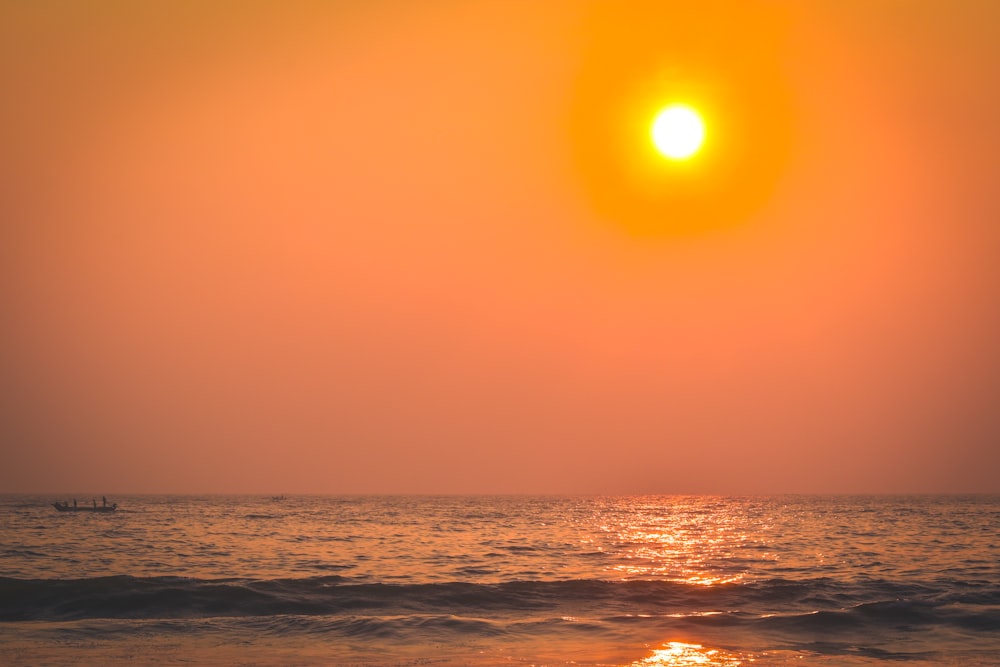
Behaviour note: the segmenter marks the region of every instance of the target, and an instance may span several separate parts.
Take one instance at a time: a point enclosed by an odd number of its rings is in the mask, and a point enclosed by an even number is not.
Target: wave
[[[41,621],[74,621],[90,619],[185,619],[239,617],[329,617],[329,622],[358,624],[358,632],[377,632],[386,619],[418,618],[422,624],[454,624],[466,631],[489,634],[501,624],[523,623],[527,619],[592,621],[609,625],[662,624],[724,627],[749,624],[760,629],[799,634],[861,628],[915,628],[941,624],[972,632],[1000,632],[1000,587],[979,582],[957,581],[916,584],[887,581],[842,582],[826,579],[795,581],[781,579],[710,586],[664,581],[609,581],[599,580],[517,581],[489,584],[459,582],[418,584],[363,583],[341,575],[263,580],[115,576],[81,579],[28,579],[0,578],[0,622]]]

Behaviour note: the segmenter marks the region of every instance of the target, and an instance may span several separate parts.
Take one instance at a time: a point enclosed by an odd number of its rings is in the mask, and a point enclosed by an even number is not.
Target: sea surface
[[[59,514],[49,503],[74,497],[0,496],[0,665],[426,665],[459,666],[562,665],[766,667],[778,665],[871,667],[1000,666],[1000,496],[832,497],[536,497],[136,496],[108,497],[120,507],[114,514]]]

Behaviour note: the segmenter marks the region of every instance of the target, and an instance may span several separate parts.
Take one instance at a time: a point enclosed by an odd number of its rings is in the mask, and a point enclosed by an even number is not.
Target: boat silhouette
[[[107,513],[117,511],[117,503],[109,505],[105,504],[101,505],[97,505],[95,500],[91,506],[85,505],[81,505],[77,506],[75,500],[73,506],[66,502],[57,502],[51,504],[58,512],[77,512],[100,513]]]

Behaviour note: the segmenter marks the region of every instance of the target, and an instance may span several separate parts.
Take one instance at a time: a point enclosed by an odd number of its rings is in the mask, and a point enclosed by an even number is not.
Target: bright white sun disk
[[[660,153],[669,159],[681,160],[692,156],[700,149],[705,137],[705,126],[698,112],[688,106],[680,104],[675,104],[662,109],[656,116],[652,126],[652,137],[654,144]]]

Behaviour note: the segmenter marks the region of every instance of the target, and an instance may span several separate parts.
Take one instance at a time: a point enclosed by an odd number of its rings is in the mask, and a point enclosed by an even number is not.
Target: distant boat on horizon
[[[117,511],[117,503],[109,505],[105,504],[97,505],[95,500],[92,505],[76,505],[75,500],[73,506],[66,502],[57,502],[51,504],[58,512],[76,512],[105,513]]]

